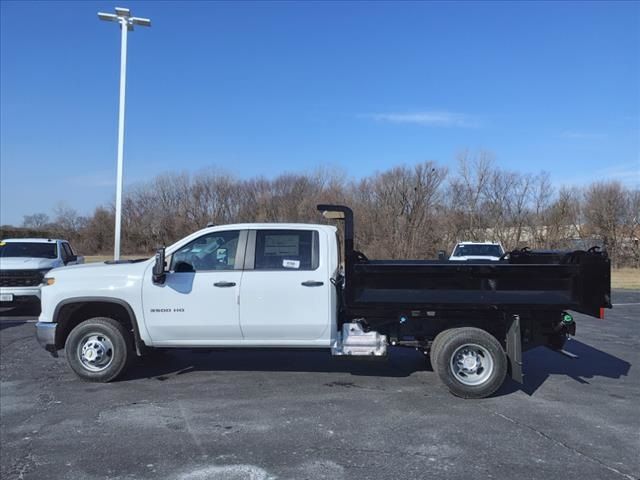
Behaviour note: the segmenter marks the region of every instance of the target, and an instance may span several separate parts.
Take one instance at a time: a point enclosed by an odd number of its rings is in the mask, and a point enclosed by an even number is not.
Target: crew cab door
[[[168,260],[169,268],[164,284],[159,285],[152,282],[150,268],[146,274],[142,293],[146,327],[154,345],[215,345],[225,341],[237,341],[242,339],[239,321],[239,311],[238,298],[242,277],[242,267],[246,245],[247,231],[229,230],[205,234],[173,252]]]
[[[331,298],[333,286],[330,282],[326,257],[320,254],[327,242],[325,233],[310,229],[271,229],[250,231],[240,297],[240,323],[245,341],[273,344],[279,341],[285,345],[289,342],[312,345],[329,344],[331,313]]]

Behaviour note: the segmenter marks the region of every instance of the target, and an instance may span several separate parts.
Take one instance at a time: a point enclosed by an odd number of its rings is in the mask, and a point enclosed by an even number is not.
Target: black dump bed
[[[346,281],[347,301],[350,308],[357,308],[393,305],[402,309],[492,308],[513,309],[519,308],[552,310],[573,310],[597,317],[601,314],[600,308],[610,308],[609,260],[605,254],[597,252],[567,252],[559,256],[559,263],[536,263],[537,252],[527,252],[526,257],[512,258],[496,262],[475,263],[447,261],[410,261],[360,261],[353,264]]]
[[[425,309],[493,309],[518,311],[523,309],[558,310],[572,310],[596,317],[602,316],[601,308],[610,308],[610,262],[606,253],[597,250],[564,252],[540,252],[525,250],[511,252],[503,260],[475,262],[437,261],[370,260],[353,250],[353,216],[348,206],[318,205],[319,211],[334,212],[326,217],[345,219],[345,273],[344,296],[346,310],[356,315],[375,309],[392,308],[396,310]]]

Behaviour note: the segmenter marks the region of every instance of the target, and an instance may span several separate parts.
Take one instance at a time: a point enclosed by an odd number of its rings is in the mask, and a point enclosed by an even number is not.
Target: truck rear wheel
[[[429,356],[432,368],[435,372],[436,368],[436,364],[437,360],[438,352],[440,348],[446,339],[451,333],[455,331],[455,329],[448,329],[439,333],[435,338],[431,345],[430,351],[429,352]]]
[[[507,359],[504,351],[500,343],[494,336],[483,330],[471,327],[451,329],[443,338],[435,353],[435,363],[434,368],[443,382],[454,395],[464,398],[483,398],[491,395],[503,384],[507,371]]]
[[[65,345],[65,351],[68,364],[77,375],[84,380],[95,382],[108,382],[116,378],[125,370],[134,354],[131,335],[120,322],[110,318],[98,317],[86,320],[75,327],[68,336]]]
[[[563,349],[567,340],[567,335],[563,333],[557,333],[549,337],[548,338],[547,345],[550,349],[558,351]]]

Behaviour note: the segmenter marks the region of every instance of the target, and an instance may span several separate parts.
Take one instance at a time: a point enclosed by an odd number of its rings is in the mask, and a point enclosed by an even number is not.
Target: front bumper
[[[12,309],[20,307],[39,307],[41,299],[41,291],[39,286],[35,287],[4,287],[0,288],[0,309]],[[2,301],[8,294],[11,299]]]
[[[53,354],[55,354],[57,351],[55,344],[56,328],[58,324],[51,322],[38,322],[35,324],[36,330],[36,337],[40,345],[46,350]]]
[[[0,295],[10,294],[16,299],[19,297],[36,297],[39,302],[41,295],[41,290],[40,286],[35,286],[33,287],[0,287]]]

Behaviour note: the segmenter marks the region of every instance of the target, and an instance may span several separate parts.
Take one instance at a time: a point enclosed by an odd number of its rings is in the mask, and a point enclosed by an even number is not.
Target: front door
[[[316,230],[277,230],[253,230],[249,236],[249,244],[240,297],[240,309],[241,327],[246,341],[263,341],[267,344],[282,341],[284,346],[289,342],[312,345],[325,340],[328,346],[330,335],[330,324],[331,286],[325,258],[319,255],[319,242],[327,240]]]
[[[247,231],[231,230],[205,234],[172,253],[169,259],[170,268],[163,285],[154,285],[150,278],[145,278],[143,289],[143,300],[145,320],[150,337],[155,345],[213,345],[242,339],[239,321],[239,311],[238,298],[242,277],[242,267],[246,243]]]

